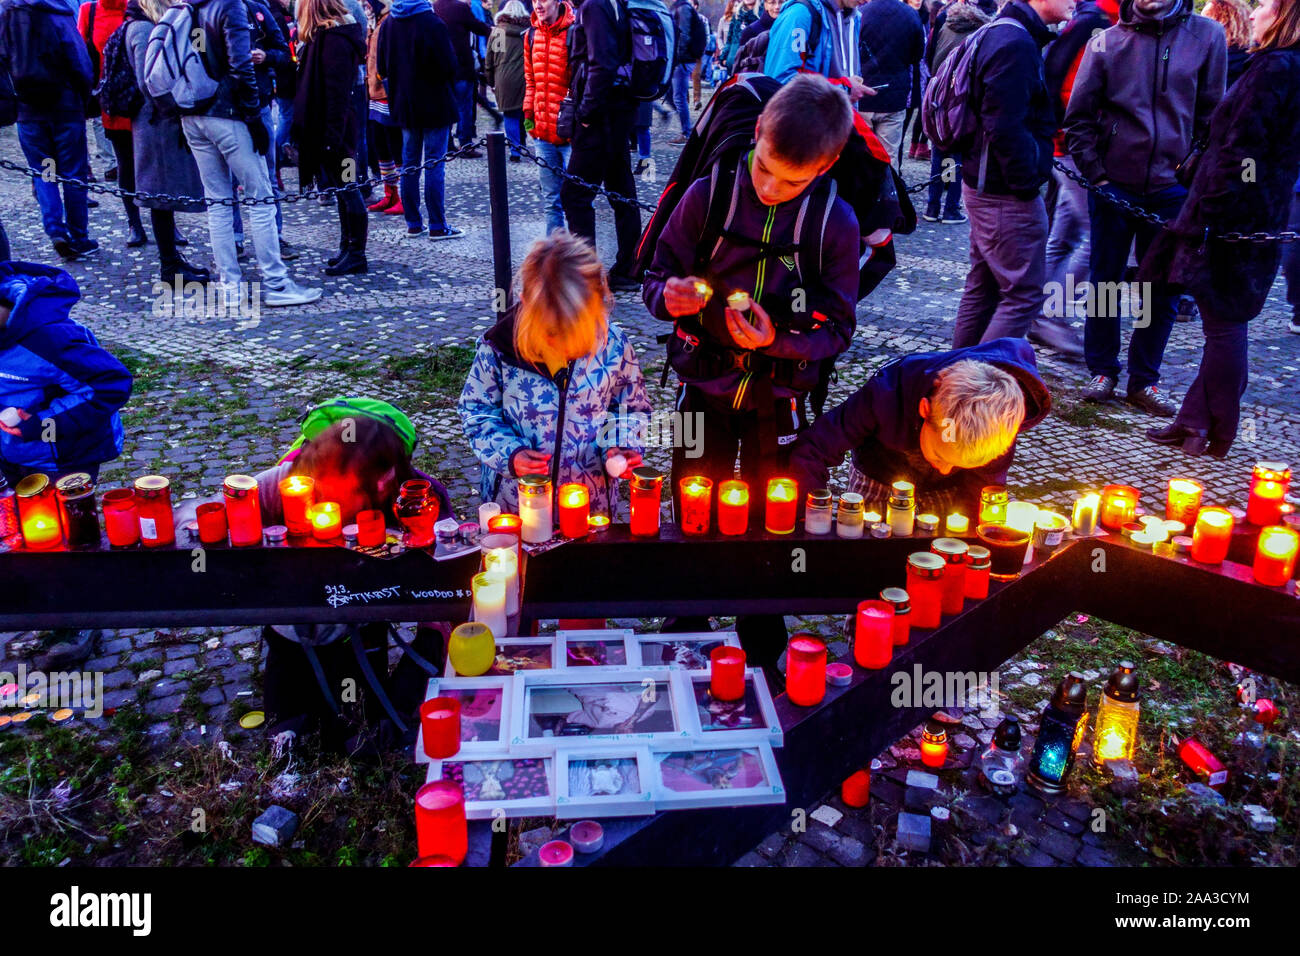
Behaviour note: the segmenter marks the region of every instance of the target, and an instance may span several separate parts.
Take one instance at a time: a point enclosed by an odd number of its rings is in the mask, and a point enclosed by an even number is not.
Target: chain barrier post
[[[492,303],[499,319],[510,306],[512,265],[511,258],[508,195],[506,173],[506,140],[504,132],[495,131],[487,134],[487,153],[494,275],[495,292]]]

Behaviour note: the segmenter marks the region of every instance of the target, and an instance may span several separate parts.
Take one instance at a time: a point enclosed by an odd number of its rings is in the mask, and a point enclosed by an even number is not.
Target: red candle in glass
[[[991,553],[988,548],[981,545],[970,545],[967,552],[967,562],[965,566],[964,597],[975,599],[983,599],[988,597],[991,566]]]
[[[1205,783],[1212,788],[1220,786],[1228,781],[1228,771],[1219,759],[1197,740],[1189,738],[1180,743],[1177,752],[1180,759]]]
[[[1191,550],[1191,558],[1198,562],[1209,564],[1218,564],[1225,560],[1229,549],[1234,523],[1233,515],[1224,508],[1206,507],[1199,512],[1193,532],[1193,542]]]
[[[437,697],[424,701],[419,710],[421,723],[424,753],[432,759],[445,759],[453,756],[459,751],[461,742],[461,707],[458,699],[447,697]]]
[[[518,537],[522,530],[522,517],[512,514],[500,514],[489,518],[488,525],[489,532],[501,531],[511,533]]]
[[[679,484],[682,513],[680,519],[680,526],[684,535],[703,535],[709,532],[713,484],[712,480],[703,476],[693,476],[682,479]]]
[[[443,856],[450,858],[458,865],[464,860],[468,850],[468,839],[463,790],[452,781],[434,781],[423,785],[416,793],[415,810],[418,851],[420,857]]]
[[[101,499],[101,506],[104,517],[105,530],[110,546],[121,548],[135,546],[139,541],[140,529],[134,494],[130,488],[118,488],[106,492]]]
[[[1258,583],[1272,587],[1282,587],[1292,578],[1295,569],[1300,536],[1294,529],[1281,525],[1263,528],[1260,532],[1253,567],[1253,576]]]
[[[843,781],[841,794],[843,802],[848,806],[859,808],[867,806],[869,799],[871,777],[870,772],[864,769],[859,769]]]
[[[312,524],[312,533],[314,539],[322,541],[331,541],[341,536],[341,510],[339,504],[335,502],[318,502],[308,508],[307,515]]]
[[[743,698],[745,689],[745,674],[746,654],[743,649],[725,645],[712,649],[710,656],[710,693],[715,699],[723,701],[733,701]]]
[[[765,531],[776,534],[788,534],[793,532],[796,520],[798,492],[796,481],[789,478],[773,478],[768,481],[766,496]]]
[[[558,494],[560,531],[563,536],[570,538],[584,537],[588,532],[588,524],[590,509],[590,500],[588,488],[581,483],[566,483],[560,486]]]
[[[307,510],[315,501],[315,483],[312,477],[300,475],[292,475],[280,481],[279,488],[285,525],[290,535],[307,536],[311,534],[311,524],[307,517]]]
[[[173,546],[175,541],[174,517],[171,504],[169,480],[164,476],[152,475],[137,479],[134,486],[136,504],[140,527],[140,541],[146,547],[158,547]]]
[[[747,529],[749,513],[749,492],[747,483],[741,480],[728,480],[720,483],[718,497],[718,530],[723,535],[743,535]]]
[[[262,544],[262,524],[257,481],[248,475],[232,475],[227,477],[223,488],[226,507],[226,515],[231,545],[237,547],[248,547]]]
[[[949,748],[946,730],[943,725],[935,721],[928,721],[923,732],[919,744],[922,762],[926,767],[939,768],[943,766],[946,760]]]
[[[208,502],[198,506],[196,513],[200,543],[207,545],[223,544],[226,540],[228,531],[226,510],[225,506],[219,502]]]
[[[891,660],[894,641],[893,629],[895,615],[894,606],[884,600],[866,600],[858,604],[853,652],[856,663],[865,669],[881,669],[887,666]]]
[[[635,536],[656,536],[659,532],[663,474],[647,466],[640,466],[632,470],[629,493],[631,510],[630,531]]]
[[[1247,509],[1247,521],[1254,525],[1261,526],[1278,525],[1282,518],[1284,499],[1290,485],[1291,473],[1289,468],[1286,464],[1274,462],[1259,462],[1253,469]]]
[[[917,552],[909,556],[907,568],[907,591],[911,599],[912,611],[912,627],[937,628],[941,620],[943,597],[943,577],[946,565],[943,558],[930,552]]]
[[[20,525],[25,547],[29,550],[51,550],[62,546],[64,538],[63,527],[54,486],[46,475],[37,473],[23,478],[14,489]]]
[[[960,614],[963,608],[965,593],[966,561],[969,549],[968,545],[959,539],[947,537],[935,539],[931,545],[931,551],[944,559],[945,563],[942,580],[942,613],[951,615]]]
[[[356,518],[357,528],[357,543],[359,547],[378,547],[384,545],[386,538],[386,525],[384,513],[379,510],[372,510],[359,511]]]
[[[1137,504],[1140,496],[1139,490],[1131,486],[1117,485],[1108,485],[1103,488],[1101,499],[1100,525],[1117,532],[1124,524],[1135,520]]]
[[[911,615],[911,601],[907,591],[901,588],[892,587],[883,589],[880,593],[879,597],[893,608],[892,642],[894,646],[902,646],[908,644],[910,637]]]
[[[786,691],[790,702],[800,706],[814,706],[824,698],[826,683],[826,644],[819,639],[809,634],[797,634],[789,642],[787,649],[786,674]]]

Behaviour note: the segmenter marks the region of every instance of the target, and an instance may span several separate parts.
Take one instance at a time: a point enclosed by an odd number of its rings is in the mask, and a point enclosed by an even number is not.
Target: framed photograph
[[[450,697],[459,701],[461,708],[461,754],[507,751],[513,701],[511,689],[512,678],[503,676],[489,677],[485,676],[472,678],[435,678],[429,680],[426,700],[435,697]],[[421,727],[417,732],[415,758],[417,763],[427,763],[431,759],[425,754]]]
[[[496,641],[496,659],[484,676],[508,676],[520,670],[546,670],[555,666],[555,637],[506,637]],[[446,665],[446,676],[452,677],[458,676],[449,658]]]
[[[466,818],[472,820],[491,819],[497,810],[503,811],[506,817],[549,816],[555,811],[554,757],[550,756],[523,757],[502,753],[460,756],[431,762],[426,781],[449,780],[461,786],[466,796]]]
[[[674,672],[667,669],[616,669],[606,667],[549,671],[521,671],[513,679],[512,729],[509,744],[510,753],[549,752],[558,746],[652,743],[669,743],[689,740],[686,717],[679,709],[686,693],[674,684]]]
[[[649,633],[632,635],[630,646],[631,665],[637,666],[670,667],[687,670],[708,670],[710,665],[710,655],[713,649],[720,646],[741,647],[739,637],[735,631],[713,631],[673,634]]]
[[[591,749],[581,748],[561,748],[556,750],[556,818],[561,819],[647,815],[655,812],[651,779],[650,752],[644,747]]]
[[[688,748],[654,749],[651,754],[654,777],[654,797],[657,811],[713,806],[733,806],[785,803],[786,795],[771,748],[765,743],[750,747]]]
[[[728,746],[751,745],[765,742],[775,748],[783,745],[783,734],[763,672],[760,668],[747,668],[745,674],[745,692],[743,697],[734,701],[719,701],[710,693],[710,673],[695,671],[682,673],[677,686],[685,692],[685,698],[679,709],[688,716],[688,729],[695,742],[704,746]]]
[[[631,629],[593,629],[589,630],[560,630],[556,632],[556,668],[629,667],[629,642],[633,635]]]

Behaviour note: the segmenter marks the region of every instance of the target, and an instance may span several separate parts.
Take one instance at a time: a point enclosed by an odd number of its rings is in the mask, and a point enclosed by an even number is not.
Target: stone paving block
[[[1041,835],[1034,840],[1035,846],[1043,852],[1064,863],[1072,863],[1082,848],[1082,844],[1080,840],[1048,826]]]
[[[844,866],[865,866],[874,858],[874,851],[855,838],[846,836],[841,838],[830,851],[830,856],[837,862]]]
[[[921,789],[936,790],[939,786],[939,778],[934,774],[922,771],[914,770],[908,770],[904,781],[906,786]]]
[[[178,711],[183,700],[183,694],[174,694],[169,696],[152,699],[145,704],[145,712],[151,716],[171,715]]]
[[[814,848],[803,842],[794,841],[777,857],[776,864],[782,867],[822,867],[835,866],[835,863],[816,851]]]
[[[904,812],[898,815],[896,836],[899,847],[903,849],[924,853],[929,851],[931,838],[931,818],[927,815],[923,815]]]
[[[169,677],[179,673],[192,671],[197,669],[198,663],[196,659],[192,657],[187,657],[167,661],[164,667],[164,674]]]
[[[987,826],[996,826],[1007,812],[1007,806],[995,797],[988,795],[979,794],[965,796],[956,807],[959,813],[963,814]]]
[[[1091,818],[1093,807],[1083,801],[1072,797],[1066,797],[1057,802],[1056,807],[1059,811],[1076,820],[1085,823]]]
[[[1012,862],[1028,867],[1050,867],[1057,866],[1058,862],[1051,856],[1037,849],[1029,848],[1023,848],[1018,850],[1011,855]]]
[[[895,781],[882,777],[873,777],[870,796],[872,805],[879,802],[895,806],[901,805],[903,797],[903,788]]]
[[[813,822],[808,827],[806,831],[797,835],[797,839],[807,844],[822,853],[828,853],[840,842],[840,837],[832,830],[817,822]]]
[[[220,649],[206,652],[203,656],[203,662],[205,666],[210,668],[217,667],[224,667],[236,662],[233,651],[228,648],[218,648]]]
[[[101,641],[100,646],[101,652],[107,655],[115,655],[130,652],[133,648],[132,639],[128,636],[120,636],[109,640],[106,635],[106,640]]]
[[[1115,861],[1108,853],[1094,846],[1084,845],[1076,858],[1078,864],[1088,867],[1112,867],[1116,865]]]
[[[1071,836],[1080,836],[1087,826],[1078,820],[1062,813],[1058,807],[1053,807],[1041,818],[1045,824]]]
[[[735,867],[768,867],[772,865],[767,859],[751,851],[732,864]]]
[[[204,705],[213,706],[221,704],[225,702],[225,696],[220,687],[211,687],[199,694],[199,699]]]
[[[105,709],[118,708],[128,703],[132,702],[136,699],[136,695],[133,689],[123,689],[121,690],[107,690],[103,697],[103,705]]]
[[[785,845],[787,841],[787,835],[783,832],[778,832],[769,835],[755,848],[758,853],[768,857],[774,857]]]
[[[82,669],[88,672],[107,671],[117,666],[118,662],[118,655],[114,654],[107,655],[94,658],[87,661]]]
[[[126,669],[121,669],[108,672],[104,676],[104,685],[106,689],[115,689],[130,685],[134,682],[135,676],[132,672]]]

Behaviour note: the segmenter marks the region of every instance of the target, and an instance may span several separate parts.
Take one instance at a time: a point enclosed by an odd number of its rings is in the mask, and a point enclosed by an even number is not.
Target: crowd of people
[[[1213,0],[1198,12],[1185,0],[729,0],[714,30],[694,0],[506,0],[495,8],[470,0],[212,0],[93,0],[77,9],[76,0],[0,0],[0,91],[30,166],[88,180],[87,115],[101,119],[122,188],[168,197],[125,199],[128,246],[148,241],[139,208],[147,208],[163,274],[238,289],[246,217],[268,305],[306,304],[322,295],[287,275],[295,250],[282,238],[283,169],[296,164],[299,184],[332,188],[341,238],[326,274],[365,273],[369,215],[403,215],[410,239],[460,238],[447,213],[443,158],[475,159],[480,106],[504,124],[513,161],[535,154],[547,236],[533,244],[516,279],[515,304],[481,340],[458,407],[469,447],[483,468],[482,498],[515,507],[516,479],[533,474],[581,484],[609,511],[644,449],[604,424],[651,410],[635,351],[611,315],[613,291],[638,290],[648,311],[671,326],[667,357],[679,380],[674,408],[703,422],[703,458],[675,454],[671,470],[723,480],[738,473],[756,487],[780,472],[813,489],[852,451],[849,491],[879,504],[899,477],[912,481],[923,509],[972,511],[979,486],[1004,481],[1019,435],[1045,417],[1052,399],[1037,372],[1033,342],[1086,364],[1085,400],[1111,401],[1127,369],[1125,397],[1134,408],[1172,421],[1147,436],[1195,455],[1225,456],[1236,436],[1247,371],[1248,330],[1283,264],[1295,331],[1300,333],[1300,244],[1220,238],[1300,228],[1300,0]],[[857,305],[888,267],[906,216],[894,173],[905,155],[932,164],[922,219],[939,227],[969,222],[970,263],[949,350],[895,359],[838,407],[823,411],[827,377],[854,337]],[[80,410],[66,426],[100,436],[68,447],[109,448],[129,388],[86,330],[64,324],[57,343],[26,347],[38,301],[66,316],[70,293],[59,269],[8,264],[0,275],[0,370],[37,352],[41,375],[83,383]],[[704,147],[741,144],[666,193],[645,234],[635,193],[655,108],[681,124],[671,144],[705,164]],[[33,193],[54,251],[67,262],[94,254],[84,187],[33,177]],[[1206,339],[1199,372],[1179,407],[1160,388],[1162,358],[1176,318],[1198,311]],[[53,472],[99,463],[52,461],[30,452],[46,398],[24,392],[12,403],[20,418],[0,427],[0,465],[15,479],[33,462]],[[198,208],[205,197],[214,274],[183,257],[174,213]],[[780,618],[739,622],[754,662],[772,668],[786,640]],[[597,256],[595,186],[607,189],[618,247],[607,269]],[[196,60],[167,39],[191,23],[207,41]],[[357,499],[392,509],[392,480]],[[659,38],[664,69],[649,82],[645,73]],[[743,86],[758,100],[751,115],[733,94]],[[718,106],[699,119],[704,84]],[[262,202],[240,208],[217,202],[239,195]]]

